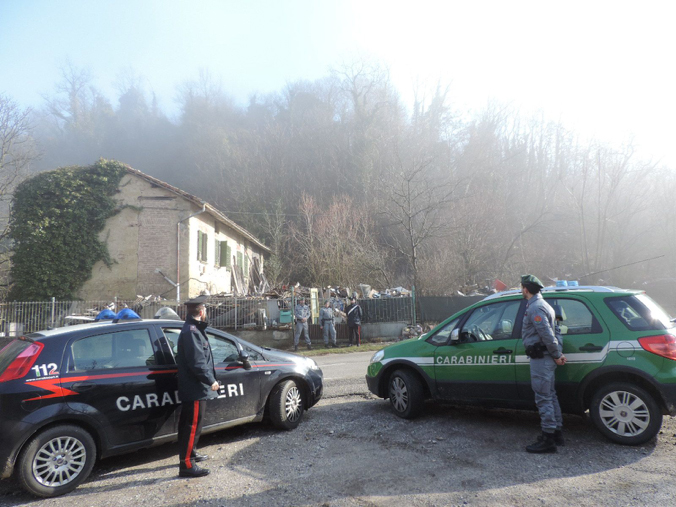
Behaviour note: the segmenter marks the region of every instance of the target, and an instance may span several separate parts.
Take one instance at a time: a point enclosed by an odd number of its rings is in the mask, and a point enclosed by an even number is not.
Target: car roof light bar
[[[627,290],[611,286],[547,286],[540,291],[543,293],[563,293],[572,291],[579,292],[581,291],[586,292],[601,292],[605,293],[620,292],[626,291]],[[520,290],[513,289],[508,291],[501,292],[487,296],[483,301],[494,299],[510,295],[521,294]]]

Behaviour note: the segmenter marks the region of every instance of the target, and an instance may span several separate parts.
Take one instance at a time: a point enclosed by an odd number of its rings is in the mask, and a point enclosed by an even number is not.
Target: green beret
[[[542,283],[538,278],[533,275],[529,274],[526,274],[521,276],[521,285],[524,285],[528,283],[534,284],[538,286],[541,290],[544,287]]]

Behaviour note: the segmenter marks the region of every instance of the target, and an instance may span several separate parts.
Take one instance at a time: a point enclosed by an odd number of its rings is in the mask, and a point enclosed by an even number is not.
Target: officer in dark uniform
[[[219,385],[216,379],[213,354],[204,330],[209,326],[206,320],[206,296],[200,296],[186,302],[187,317],[178,339],[176,362],[178,367],[178,389],[181,406],[178,430],[179,452],[179,477],[201,477],[209,474],[209,470],[196,465],[196,463],[206,460],[207,456],[197,453],[196,448],[202,429],[203,414],[206,407],[206,399],[217,398]]]
[[[531,385],[535,395],[535,400],[541,419],[542,434],[535,443],[526,447],[527,452],[542,453],[557,452],[557,445],[564,445],[562,430],[562,415],[555,389],[555,367],[565,365],[566,359],[562,352],[562,338],[555,319],[555,311],[544,299],[540,292],[543,286],[539,279],[532,275],[522,275],[521,280],[522,293],[527,301],[522,326],[522,338],[526,353],[530,360]]]
[[[355,297],[350,297],[350,304],[346,307],[345,311],[347,315],[347,320],[349,336],[349,344],[351,347],[354,341],[357,346],[360,346],[361,340],[360,332],[361,328],[362,309],[356,301]]]

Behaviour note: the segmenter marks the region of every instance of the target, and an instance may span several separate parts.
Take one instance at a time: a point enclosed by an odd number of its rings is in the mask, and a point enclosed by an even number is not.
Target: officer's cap
[[[536,285],[541,289],[544,287],[542,283],[538,278],[531,274],[521,275],[521,285],[532,284]]]
[[[204,295],[200,295],[185,302],[185,305],[189,305],[193,306],[202,305],[206,303],[208,296]]]

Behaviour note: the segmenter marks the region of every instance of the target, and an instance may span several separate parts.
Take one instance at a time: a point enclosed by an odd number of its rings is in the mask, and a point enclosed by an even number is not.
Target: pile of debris
[[[248,285],[245,286],[245,277],[241,266],[233,263],[232,270],[232,288],[233,294],[237,297],[241,297],[249,295],[261,296],[270,291],[270,285],[267,280],[264,273],[261,269],[259,259],[249,257],[249,272]]]

